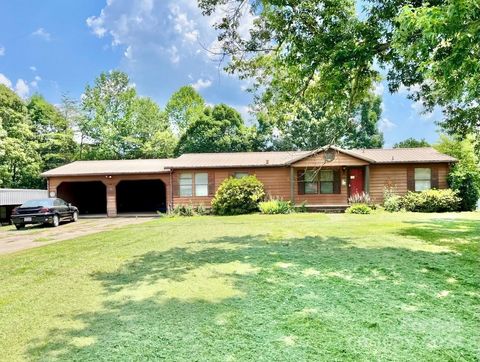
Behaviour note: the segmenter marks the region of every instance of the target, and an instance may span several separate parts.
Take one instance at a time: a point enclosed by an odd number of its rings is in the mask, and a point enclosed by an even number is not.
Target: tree
[[[295,2],[264,0],[199,0],[199,5],[206,16],[222,12],[215,27],[220,31],[219,40],[222,45],[222,58],[231,59],[227,70],[239,73],[240,77],[253,79],[257,103],[267,111],[293,121],[301,119],[300,115],[306,115],[314,122],[323,122],[331,129],[334,136],[340,138],[349,128],[349,122],[356,108],[371,95],[373,85],[380,79],[379,67],[388,68],[389,91],[395,92],[402,86],[409,88],[413,99],[421,101],[429,111],[436,105],[441,106],[445,116],[444,127],[451,133],[463,134],[474,133],[478,145],[480,107],[478,102],[480,90],[478,77],[480,44],[480,9],[474,0],[432,0],[428,1],[394,0],[372,0],[364,3],[361,15],[356,12],[356,2],[352,0],[306,0]],[[250,25],[240,21],[247,11],[257,16]]]
[[[383,134],[378,130],[378,125],[381,115],[381,99],[377,96],[369,97],[358,106],[350,119],[343,124],[344,129],[341,135],[336,134],[340,129],[336,127],[325,117],[312,117],[307,113],[299,113],[298,117],[282,124],[273,120],[269,122],[265,121],[265,117],[261,116],[259,122],[259,132],[270,132],[271,136],[267,143],[270,144],[272,149],[279,150],[313,150],[334,143],[339,146],[347,148],[378,148],[383,146]]]
[[[170,131],[166,114],[162,112],[156,103],[151,99],[138,97],[134,88],[130,84],[128,76],[124,73],[117,71],[103,73],[96,79],[94,87],[86,86],[81,107],[83,115],[79,119],[79,124],[78,128],[82,137],[82,148],[88,150],[81,156],[92,159],[127,159],[151,157],[166,157],[172,154],[175,143],[174,136]]]
[[[86,140],[91,146],[91,152],[87,157],[97,159],[114,159],[129,158],[135,145],[132,145],[132,140],[130,134],[133,127],[133,112],[135,104],[136,92],[134,88],[130,85],[128,76],[124,73],[117,71],[113,71],[108,73],[102,73],[96,79],[93,87],[87,85],[85,89],[84,96],[82,100],[82,110],[85,116],[80,126],[81,132],[86,136]]]
[[[224,104],[214,106],[213,109],[206,108],[202,116],[192,123],[188,127],[180,138],[177,148],[176,154],[197,152],[201,153],[212,152],[235,152],[252,150],[252,145],[255,132],[244,125],[241,115],[234,109]]]
[[[35,141],[35,138],[32,127],[24,101],[11,90],[5,86],[0,84],[0,123],[4,129],[0,131],[3,135],[1,142],[2,148],[0,151],[0,174],[2,187],[27,187],[38,187],[42,186],[42,181],[39,176],[41,164],[41,160],[37,152],[38,145]]]
[[[197,120],[203,113],[205,106],[205,101],[197,91],[191,86],[183,86],[173,94],[167,103],[165,110],[167,117],[174,132],[180,135],[186,130],[188,126]]]
[[[430,144],[423,138],[419,140],[416,139],[412,137],[411,137],[404,140],[394,144],[393,148],[415,148],[426,147],[430,147]]]
[[[75,141],[73,132],[67,120],[58,109],[48,102],[40,95],[36,94],[30,98],[27,104],[28,113],[33,126],[34,135],[39,146],[38,151],[39,155],[42,160],[42,171],[52,169],[60,166],[73,160],[75,156],[77,146]]]
[[[452,168],[448,176],[449,186],[453,189],[458,191],[459,195],[462,199],[461,207],[463,211],[470,211],[476,208],[477,202],[480,197],[480,159],[475,153],[473,136],[462,139],[441,135],[440,140],[434,147],[440,152],[450,155],[458,159],[458,161]]]

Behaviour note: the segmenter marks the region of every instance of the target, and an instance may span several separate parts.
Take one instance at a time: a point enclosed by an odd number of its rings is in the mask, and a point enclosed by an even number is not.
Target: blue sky
[[[210,104],[224,102],[238,109],[242,114],[247,115],[251,96],[244,90],[249,84],[223,72],[217,61],[206,49],[216,49],[216,35],[211,26],[215,18],[203,18],[196,6],[196,0],[47,0],[41,1],[11,0],[0,0],[0,82],[9,86],[24,98],[36,92],[43,94],[50,102],[58,103],[63,93],[78,98],[82,93],[86,84],[91,83],[100,72],[117,69],[127,72],[141,95],[150,97],[163,106],[173,92],[183,85],[192,84]],[[424,138],[432,142],[438,138],[435,122],[441,119],[441,112],[437,111],[431,114],[422,114],[422,106],[406,98],[407,90],[403,89],[396,95],[389,95],[385,84],[379,84],[375,90],[383,97],[383,113],[381,127],[384,132],[386,148],[407,137]],[[252,19],[246,16],[244,30]]]

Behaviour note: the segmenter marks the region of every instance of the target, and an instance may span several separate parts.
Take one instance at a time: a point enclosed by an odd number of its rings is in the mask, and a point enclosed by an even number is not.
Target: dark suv
[[[59,198],[50,198],[46,199],[29,200],[13,210],[11,218],[12,222],[16,227],[18,229],[24,228],[26,224],[48,224],[57,227],[61,221],[66,220],[75,222],[78,218],[78,209],[70,204]]]

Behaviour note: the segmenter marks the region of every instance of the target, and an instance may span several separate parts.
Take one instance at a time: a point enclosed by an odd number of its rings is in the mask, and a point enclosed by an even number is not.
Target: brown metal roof
[[[246,152],[224,153],[196,153],[184,154],[177,158],[172,160],[166,167],[174,169],[199,168],[223,168],[246,167],[260,167],[285,166],[298,159],[309,155],[312,151],[286,151],[284,152]]]
[[[257,152],[215,153],[197,153],[185,154],[175,159],[123,160],[88,161],[77,161],[43,173],[42,176],[48,177],[55,176],[76,176],[99,175],[165,173],[172,169],[220,168],[261,167],[287,166],[326,149],[322,148],[314,151]],[[432,148],[369,149],[361,149],[345,150],[332,146],[331,148],[374,164],[379,163],[383,164],[394,163],[429,163],[456,162],[456,158],[440,153]]]
[[[83,161],[76,161],[66,165],[42,173],[42,176],[48,177],[53,176],[75,176],[98,175],[132,174],[144,174],[170,172],[165,167],[166,162],[171,162],[171,159],[140,159],[136,160],[105,160]]]
[[[347,151],[354,156],[363,157],[372,160],[372,163],[430,163],[453,162],[457,161],[455,158],[441,153],[430,147],[425,147],[423,148],[408,148],[386,149],[355,149]]]

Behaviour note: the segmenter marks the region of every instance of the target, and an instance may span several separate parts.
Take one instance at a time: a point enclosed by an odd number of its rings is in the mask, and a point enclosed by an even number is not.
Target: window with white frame
[[[195,195],[198,196],[208,196],[208,173],[195,173]]]
[[[191,197],[193,194],[193,182],[192,173],[181,173],[180,176],[179,186],[180,188],[180,197]]]
[[[318,193],[318,191],[317,172],[313,170],[306,170],[304,176],[304,193],[307,194],[314,194]]]
[[[236,172],[235,171],[234,176],[236,179],[241,179],[241,178],[249,176],[249,173],[247,172]]]
[[[422,191],[427,190],[431,188],[431,169],[429,168],[415,168],[415,191]]]

